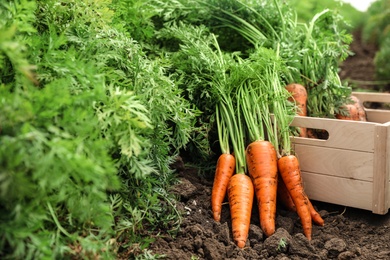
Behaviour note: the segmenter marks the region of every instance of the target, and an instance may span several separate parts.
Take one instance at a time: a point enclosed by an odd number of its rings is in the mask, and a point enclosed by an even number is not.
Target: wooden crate
[[[292,137],[293,147],[299,157],[306,192],[310,199],[368,210],[376,214],[386,214],[390,206],[389,180],[390,176],[390,110],[377,110],[365,108],[368,122],[363,122],[321,118],[295,117],[291,126],[296,126],[326,130],[330,137],[326,140]],[[390,94],[366,93],[353,93],[363,102],[377,102],[390,103]]]

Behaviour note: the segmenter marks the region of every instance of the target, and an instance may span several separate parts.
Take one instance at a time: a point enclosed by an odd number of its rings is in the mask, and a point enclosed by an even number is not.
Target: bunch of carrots
[[[238,85],[220,93],[221,98],[216,107],[218,135],[222,153],[217,162],[212,192],[211,202],[214,221],[220,221],[222,204],[227,193],[231,216],[233,238],[237,246],[241,248],[245,247],[248,235],[252,209],[255,197],[258,208],[261,228],[266,236],[271,236],[275,231],[276,206],[278,201],[282,203],[289,209],[295,211],[301,220],[303,232],[307,238],[311,241],[312,223],[322,226],[324,221],[312,205],[304,190],[298,159],[292,151],[290,141],[291,131],[289,125],[294,115],[303,108],[298,105],[290,106],[291,100],[299,101],[297,96],[293,97],[291,91],[281,85],[277,61],[262,60],[258,61],[259,67],[253,65],[254,60],[251,60],[252,64],[247,67],[244,61],[239,66],[246,71],[246,78],[234,83]],[[231,153],[230,146],[235,154]]]

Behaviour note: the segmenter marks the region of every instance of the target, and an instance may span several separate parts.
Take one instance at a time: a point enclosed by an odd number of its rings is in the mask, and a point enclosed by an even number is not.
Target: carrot
[[[340,109],[345,110],[338,113],[336,114],[336,118],[342,120],[347,120],[360,121],[359,117],[359,113],[357,107],[353,104],[346,104]]]
[[[277,156],[276,151],[272,143],[264,140],[265,141],[254,141],[249,144],[246,149],[246,160],[248,167],[249,174],[252,179],[254,185],[260,217],[260,225],[265,235],[268,236],[272,235],[275,231],[276,199],[277,201],[277,180],[278,176],[277,167]]]
[[[291,211],[296,212],[297,210],[288,190],[284,183],[282,179],[279,174],[278,186],[278,190],[277,195],[278,193],[278,199],[287,209]],[[320,215],[315,209],[312,204],[309,198],[307,198],[310,212],[313,222],[317,225],[322,226],[324,225],[324,221]]]
[[[248,237],[251,215],[253,203],[254,195],[254,189],[252,181],[250,177],[245,174],[236,174],[231,177],[228,187],[228,197],[230,208],[232,224],[232,228],[233,238],[236,244],[239,248],[243,248],[245,245]]]
[[[302,116],[307,116],[307,98],[308,98],[306,89],[303,85],[295,83],[291,83],[286,86],[287,91],[290,92],[292,96],[288,99],[290,101],[295,103],[298,107],[298,111],[297,115]],[[300,129],[299,127],[300,133],[299,137],[307,137],[307,129],[302,127]]]
[[[356,96],[352,95],[351,94],[351,98],[353,102],[353,103],[356,107],[358,111],[359,119],[361,121],[367,121],[366,114],[366,113],[362,104],[358,98]]]
[[[308,198],[308,204],[310,212],[312,219],[315,224],[320,226],[324,226],[324,221],[320,215],[315,209],[312,204],[310,200]]]
[[[214,180],[212,189],[211,202],[212,209],[214,221],[215,220],[219,222],[221,217],[222,202],[224,201],[226,194],[227,188],[229,181],[235,170],[235,159],[233,155],[226,153],[222,153],[219,157],[217,163]]]
[[[295,205],[283,180],[279,174],[277,190],[277,195],[278,201],[279,201],[283,204],[285,208],[291,211],[296,212],[296,209]]]
[[[285,184],[296,207],[298,216],[300,217],[303,229],[303,232],[308,239],[311,240],[312,228],[312,219],[309,206],[309,201],[307,196],[304,191],[300,169],[299,162],[295,155],[290,154],[281,157],[278,161],[278,168],[281,176]]]

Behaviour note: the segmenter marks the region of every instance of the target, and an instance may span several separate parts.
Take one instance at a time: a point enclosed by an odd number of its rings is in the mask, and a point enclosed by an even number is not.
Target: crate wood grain
[[[327,140],[297,137],[292,137],[292,145],[299,159],[306,192],[311,199],[346,206],[369,210],[376,214],[386,214],[390,206],[390,194],[389,190],[390,172],[390,110],[378,110],[365,108],[368,122],[342,120],[296,116],[291,125],[302,127],[327,130],[329,136]],[[362,103],[373,102],[390,103],[390,94],[357,92],[352,93],[359,98]]]

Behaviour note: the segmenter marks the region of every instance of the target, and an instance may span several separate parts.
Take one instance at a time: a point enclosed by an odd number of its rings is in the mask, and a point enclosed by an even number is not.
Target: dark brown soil
[[[353,52],[340,66],[340,78],[344,80],[349,80],[353,87],[364,89],[375,89],[377,86],[370,84],[369,83],[375,80],[375,68],[373,62],[376,50],[377,50],[375,45],[363,42],[362,39],[360,30],[358,30],[353,33],[353,41],[350,46],[350,50]]]
[[[161,234],[149,248],[153,253],[164,255],[166,259],[290,259],[390,259],[390,215],[376,215],[369,211],[314,201],[312,203],[326,221],[323,227],[313,226],[312,240],[309,242],[302,233],[300,221],[297,215],[282,208],[277,208],[277,230],[275,234],[269,237],[265,237],[259,226],[259,219],[256,206],[253,211],[249,235],[246,246],[243,250],[235,246],[232,239],[230,214],[228,204],[224,204],[220,223],[213,221],[210,202],[213,175],[212,171],[206,176],[199,176],[196,170],[184,167],[179,167],[180,184],[174,187],[174,192],[180,196],[178,207],[184,214],[180,231],[174,238],[166,234]],[[352,43],[351,48],[355,55],[347,59],[341,67],[340,77],[363,81],[370,81],[374,79],[374,68],[372,62],[375,51],[374,46],[362,45],[356,33],[354,43]],[[373,85],[359,85],[359,87],[369,89]]]

